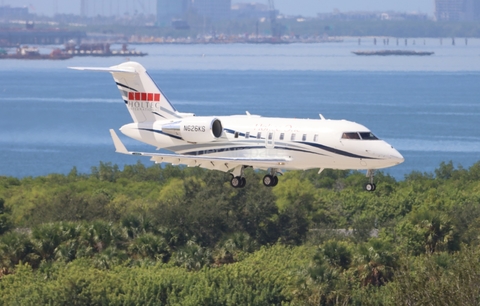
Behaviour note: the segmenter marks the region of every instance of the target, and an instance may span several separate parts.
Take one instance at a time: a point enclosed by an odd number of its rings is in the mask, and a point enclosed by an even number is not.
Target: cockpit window
[[[346,132],[342,134],[342,139],[346,139],[367,140],[378,140],[378,139],[373,133],[369,132]]]
[[[347,133],[343,133],[342,138],[343,139],[358,139],[359,141],[360,137],[359,134],[356,132],[345,132]]]
[[[364,140],[378,140],[378,139],[373,133],[369,132],[361,132],[359,133],[363,141]]]

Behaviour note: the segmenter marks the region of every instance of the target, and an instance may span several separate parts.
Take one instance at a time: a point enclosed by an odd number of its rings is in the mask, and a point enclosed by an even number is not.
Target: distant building
[[[231,0],[191,0],[191,5],[192,9],[198,13],[199,15],[204,16],[213,20],[217,20],[228,19],[230,18],[231,6]]]
[[[29,17],[28,7],[16,7],[4,6],[0,6],[0,18],[5,19],[24,19]]]
[[[188,0],[157,0],[157,25],[162,26],[168,26],[172,25],[172,22],[184,18],[188,7]]]
[[[435,0],[435,19],[438,21],[472,21],[476,19],[478,20],[480,5],[480,0]]]
[[[238,19],[252,19],[269,18],[270,16],[269,8],[266,4],[258,3],[238,3],[231,6],[231,18]]]

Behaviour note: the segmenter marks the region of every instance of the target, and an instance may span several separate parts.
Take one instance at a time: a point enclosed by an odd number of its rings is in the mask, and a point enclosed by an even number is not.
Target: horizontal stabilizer
[[[136,73],[135,69],[132,67],[125,67],[119,68],[114,66],[112,67],[104,67],[106,68],[100,67],[68,67],[69,69],[85,71],[89,71],[106,72],[110,72],[129,73]]]

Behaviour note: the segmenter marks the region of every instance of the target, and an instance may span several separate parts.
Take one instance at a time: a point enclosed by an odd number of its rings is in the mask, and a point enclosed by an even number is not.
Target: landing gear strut
[[[375,170],[371,169],[369,169],[366,176],[369,177],[369,183],[366,184],[364,188],[365,188],[366,191],[372,192],[376,190],[376,185],[374,183],[374,174]]]
[[[278,182],[278,178],[276,174],[277,174],[277,169],[270,169],[270,174],[265,175],[263,179],[263,184],[268,187],[273,187],[277,186]]]

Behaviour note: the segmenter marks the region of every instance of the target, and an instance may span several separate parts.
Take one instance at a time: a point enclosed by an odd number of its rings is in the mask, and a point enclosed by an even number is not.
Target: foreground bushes
[[[411,173],[401,182],[379,173],[376,193],[366,193],[361,190],[365,175],[355,172],[326,170],[320,177],[313,171],[285,173],[276,189],[261,186],[261,173],[246,171],[249,183],[245,189],[233,189],[228,186],[228,175],[191,168],[128,166],[123,169],[103,163],[90,174],[78,174],[74,169],[70,174],[20,179],[0,177],[0,237],[0,305],[63,304],[95,305],[99,304],[228,305],[248,304],[253,305],[425,305],[479,304],[480,259],[480,162],[469,169],[456,168],[450,163],[442,163],[434,174]]]
[[[248,256],[240,262],[213,268],[205,267],[198,271],[189,271],[183,268],[146,261],[133,266],[119,265],[105,269],[95,268],[93,261],[82,259],[68,263],[42,264],[36,272],[28,265],[18,265],[15,274],[4,276],[0,282],[1,305],[8,305],[281,305],[470,305],[477,305],[480,301],[480,251],[476,249],[467,249],[462,252],[450,255],[445,253],[432,256],[423,255],[414,259],[405,257],[400,259],[400,265],[393,273],[394,280],[383,285],[363,283],[365,279],[358,261],[353,268],[346,268],[339,262],[319,262],[318,254],[326,255],[330,246],[324,245],[312,262],[315,247],[288,247],[277,245],[272,247],[264,248]]]
[[[0,283],[0,290],[4,304],[33,305],[63,305],[67,304],[90,305],[160,305],[164,304],[175,305],[254,305],[277,304],[297,300],[297,287],[303,275],[297,271],[305,271],[309,263],[309,256],[312,250],[303,247],[295,248],[277,246],[270,248],[265,248],[248,257],[240,263],[214,268],[205,268],[195,272],[189,272],[185,269],[157,263],[145,262],[136,266],[116,266],[108,270],[95,268],[89,260],[78,260],[68,264],[43,265],[36,273],[27,265],[18,266],[15,274],[3,277]]]

